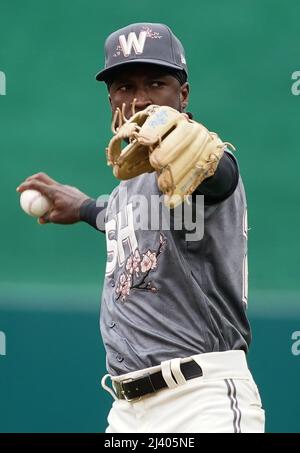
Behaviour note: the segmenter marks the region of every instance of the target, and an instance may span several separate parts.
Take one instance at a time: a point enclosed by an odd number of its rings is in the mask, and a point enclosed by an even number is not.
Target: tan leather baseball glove
[[[165,196],[164,201],[167,206],[174,208],[184,201],[186,196],[190,195],[202,181],[214,174],[225,149],[227,145],[233,146],[227,142],[222,142],[216,133],[210,132],[201,124],[190,119],[187,114],[179,112],[171,107],[152,105],[144,110],[134,114],[128,121],[124,115],[125,106],[121,109],[117,109],[114,116],[112,127],[114,134],[106,150],[108,165],[112,165],[114,175],[119,179],[124,180],[133,178],[143,173],[157,171],[158,175],[158,187]],[[122,149],[123,140],[129,144]]]

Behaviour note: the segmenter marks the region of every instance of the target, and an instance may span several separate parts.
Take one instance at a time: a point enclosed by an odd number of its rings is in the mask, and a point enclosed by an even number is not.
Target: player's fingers
[[[49,199],[53,199],[54,195],[55,192],[53,187],[46,184],[37,180],[33,180],[31,181],[25,182],[20,185],[17,189],[17,191],[21,193],[22,192],[26,190],[33,189],[38,191],[49,198]]]
[[[26,178],[25,181],[18,186],[16,190],[19,192],[21,192],[20,188],[23,187],[23,184],[34,181],[39,181],[44,183],[47,185],[58,184],[54,179],[50,178],[47,174],[40,172]]]
[[[47,213],[42,216],[38,218],[38,223],[41,224],[51,223],[50,217],[50,213]]]
[[[64,223],[62,222],[61,221],[61,212],[58,210],[54,208],[50,210],[38,219],[38,223],[42,224],[51,223]]]
[[[38,173],[32,175],[27,178],[26,178],[25,182],[30,181],[36,179],[40,181],[45,183],[46,184],[51,184],[58,183],[48,175],[46,173],[42,172],[38,172]]]
[[[38,218],[37,222],[40,224],[44,224],[49,223],[49,220],[44,216],[39,218]]]

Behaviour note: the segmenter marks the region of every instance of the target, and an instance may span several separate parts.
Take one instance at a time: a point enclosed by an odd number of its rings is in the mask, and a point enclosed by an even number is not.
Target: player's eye
[[[165,84],[161,81],[156,80],[151,82],[151,86],[155,88],[163,86]]]
[[[119,91],[124,92],[128,91],[131,87],[131,85],[129,84],[122,84],[124,85],[120,85],[118,88]]]

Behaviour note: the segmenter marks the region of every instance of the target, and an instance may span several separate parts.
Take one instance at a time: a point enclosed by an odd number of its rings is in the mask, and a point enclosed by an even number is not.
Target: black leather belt
[[[120,399],[126,399],[127,401],[131,401],[139,399],[143,396],[156,392],[164,388],[168,387],[164,379],[161,371],[153,373],[144,375],[136,379],[127,379],[119,382],[113,381],[113,386],[117,396]],[[184,376],[186,380],[188,380],[202,376],[202,370],[198,364],[193,360],[180,364],[181,371]]]

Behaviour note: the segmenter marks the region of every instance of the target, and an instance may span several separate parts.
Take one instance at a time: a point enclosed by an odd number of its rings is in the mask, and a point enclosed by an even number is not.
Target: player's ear
[[[183,110],[187,107],[188,103],[189,95],[189,84],[186,82],[181,86],[180,91],[180,96],[181,106]]]

